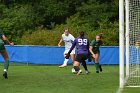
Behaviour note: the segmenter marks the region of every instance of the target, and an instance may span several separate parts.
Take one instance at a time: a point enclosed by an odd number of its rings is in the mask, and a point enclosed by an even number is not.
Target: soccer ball
[[[73,67],[72,69],[72,73],[75,74],[77,73]]]
[[[66,54],[65,52],[64,57],[66,57],[67,53]]]

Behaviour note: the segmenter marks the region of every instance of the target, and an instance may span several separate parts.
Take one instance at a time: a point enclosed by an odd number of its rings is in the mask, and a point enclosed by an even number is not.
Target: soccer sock
[[[67,65],[67,63],[69,59],[67,59],[65,58],[63,65]]]
[[[7,72],[8,70],[9,64],[9,60],[6,60],[4,63],[4,72]]]
[[[88,71],[86,62],[84,61],[83,60],[82,64],[85,70]]]
[[[100,63],[99,66],[100,72],[102,72],[102,67]],[[98,61],[98,63],[99,63],[99,62]]]
[[[95,63],[96,71],[99,71],[99,63]]]
[[[75,71],[78,72],[80,70],[79,66],[74,66]]]

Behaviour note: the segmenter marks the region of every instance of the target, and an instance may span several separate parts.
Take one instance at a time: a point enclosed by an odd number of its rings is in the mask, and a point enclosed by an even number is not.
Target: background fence
[[[6,49],[8,53],[10,60],[11,61],[16,63],[16,62],[21,63],[25,63],[29,64],[27,63],[36,64],[62,64],[64,59],[63,57],[64,47],[47,46],[22,46],[18,45],[16,46],[6,46]],[[100,50],[101,51],[99,61],[102,64],[119,64],[119,47],[115,46],[108,46],[106,47],[101,47]],[[1,55],[0,57],[0,62],[3,62],[4,61]],[[86,62],[89,64],[93,64],[93,62]],[[68,64],[71,64],[71,60],[69,60]]]

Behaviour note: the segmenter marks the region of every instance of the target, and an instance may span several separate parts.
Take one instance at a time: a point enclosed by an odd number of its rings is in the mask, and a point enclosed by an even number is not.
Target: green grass
[[[95,73],[95,67],[92,65],[88,66],[88,67],[91,72],[91,74],[87,75],[85,73],[82,66],[81,68],[83,71],[82,75],[78,76],[75,76],[77,75],[71,73],[71,70],[72,66],[69,66],[65,68],[58,68],[58,66],[27,66],[23,65],[19,66],[11,65],[9,71],[9,78],[10,79],[6,80],[0,75],[0,93],[116,93],[119,83],[118,76],[119,78],[118,70],[119,70],[118,66],[103,66],[103,70],[104,70],[102,73],[98,74]],[[140,89],[138,88],[125,88],[123,93],[139,93]],[[3,72],[3,67],[1,63],[0,68],[0,74],[2,74]]]

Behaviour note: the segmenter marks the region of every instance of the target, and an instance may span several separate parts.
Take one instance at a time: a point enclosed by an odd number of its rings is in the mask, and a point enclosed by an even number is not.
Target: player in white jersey
[[[69,59],[66,59],[65,56],[65,54],[67,54],[72,45],[73,42],[75,38],[74,37],[74,36],[69,33],[69,29],[67,27],[64,31],[64,34],[62,34],[62,37],[58,44],[59,48],[61,45],[62,41],[64,41],[65,45],[64,58],[65,58],[63,63],[61,66],[58,67],[62,67],[60,68],[65,67],[67,66],[67,63]],[[71,53],[70,55],[72,62],[73,63],[75,59],[75,48]]]

